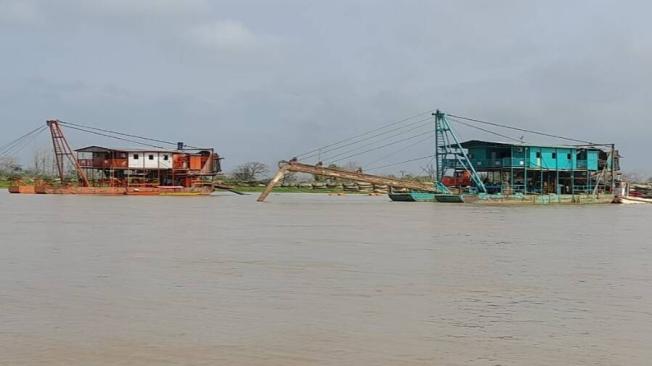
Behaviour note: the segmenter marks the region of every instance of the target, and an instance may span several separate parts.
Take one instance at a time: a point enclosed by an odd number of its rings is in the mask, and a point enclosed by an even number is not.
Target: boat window
[[[133,157],[134,160],[138,160],[139,158],[139,154],[134,154]]]
[[[154,160],[154,155],[149,155],[148,158],[150,160]]]
[[[541,158],[541,152],[536,152],[536,158]]]
[[[163,155],[163,159],[164,161],[168,161],[169,160],[169,156],[167,155]]]
[[[552,159],[557,159],[557,154],[558,153],[554,152],[552,154]]]
[[[567,159],[570,160],[572,160],[572,154],[568,153],[567,155]]]

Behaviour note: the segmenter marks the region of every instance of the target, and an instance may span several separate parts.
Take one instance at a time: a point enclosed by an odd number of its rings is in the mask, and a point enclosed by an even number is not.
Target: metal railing
[[[78,159],[79,164],[81,168],[95,168],[100,169],[123,168],[128,168],[128,159],[108,159],[104,160],[86,159]]]

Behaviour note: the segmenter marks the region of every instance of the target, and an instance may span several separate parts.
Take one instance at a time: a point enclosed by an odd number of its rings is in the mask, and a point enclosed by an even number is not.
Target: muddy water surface
[[[9,195],[0,192],[0,365],[502,365],[649,365],[652,355],[652,206],[516,207],[482,207],[419,203],[391,203],[385,197],[301,195],[273,195],[266,204],[256,204],[255,196],[179,197],[94,197]]]

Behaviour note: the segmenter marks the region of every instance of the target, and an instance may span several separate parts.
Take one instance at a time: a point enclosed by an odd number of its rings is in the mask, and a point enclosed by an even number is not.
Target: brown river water
[[[481,207],[470,205],[389,202],[386,197],[275,194],[264,204],[255,203],[256,196],[174,197],[105,197],[12,195],[0,191],[0,365],[524,365],[652,365],[652,205],[613,206]]]

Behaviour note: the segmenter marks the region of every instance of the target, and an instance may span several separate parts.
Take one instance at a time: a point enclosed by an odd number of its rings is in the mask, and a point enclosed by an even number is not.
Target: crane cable
[[[119,137],[99,132],[76,127],[70,125],[66,125],[66,127],[72,129],[97,135],[115,139],[129,142],[141,145],[155,148],[160,149],[165,149],[167,148],[157,145],[155,145],[137,141]]]
[[[537,131],[521,128],[500,123],[485,121],[476,119],[452,114],[447,114],[447,116],[465,120],[471,122],[479,123],[503,128],[511,129],[523,132],[544,136],[569,141],[589,144],[590,145],[597,145],[593,143],[593,142],[566,137],[547,133],[543,132]]]
[[[150,141],[154,142],[167,144],[176,146],[178,142],[174,142],[145,137],[137,135],[129,134],[115,131],[101,128],[94,127],[66,121],[58,121],[61,123],[71,128],[74,126],[81,128],[93,130],[127,137],[141,139],[141,140]],[[186,145],[188,147],[194,149],[200,149],[194,146]],[[126,141],[134,142],[135,141],[127,140]],[[154,146],[153,144],[148,146]],[[90,132],[89,130],[85,132]]]
[[[426,115],[432,114],[432,109],[419,113],[413,115],[402,119],[397,121],[393,121],[385,124],[379,127],[365,132],[330,144],[320,147],[314,149],[300,154],[296,156],[300,158],[305,158],[307,155],[317,153],[321,150],[327,149],[355,139],[361,137],[368,135],[372,133],[377,132],[389,127],[401,124],[412,119]]]
[[[47,126],[40,125],[40,126],[34,129],[15,139],[1,146],[0,147],[0,151],[1,151],[16,143],[34,133]]]
[[[398,133],[393,135],[387,136],[379,140],[364,144],[353,148],[343,152],[340,152],[334,155],[326,157],[322,160],[331,160],[338,157],[355,152],[355,151],[369,147],[374,145],[394,138],[419,129],[431,124],[431,122],[426,122],[428,123],[418,125],[414,127]],[[422,134],[430,131],[425,131],[420,134]]]
[[[40,126],[36,128],[12,141],[5,144],[0,147],[0,156],[6,156],[10,154],[23,149],[26,144],[46,129],[47,129],[47,126]]]
[[[372,166],[377,163],[397,154],[406,150],[410,148],[418,145],[424,142],[433,140],[433,136],[434,135],[430,134],[423,139],[417,141],[392,152],[368,163],[365,165],[370,165]]]
[[[423,133],[418,133],[420,134],[413,135],[406,138],[401,139],[376,147],[363,151],[359,153],[353,154],[331,161],[333,163],[352,158],[353,157],[361,155],[384,148],[388,146],[394,145],[399,143],[417,138],[423,136]]]
[[[365,169],[365,171],[371,171],[385,168],[400,165],[411,162],[423,160],[435,157],[435,154],[434,154],[426,156],[417,158],[415,158],[411,159],[400,162],[390,164],[376,167],[368,168],[370,169]]]
[[[307,159],[341,149],[355,144],[373,139],[387,134],[392,132],[401,130],[415,125],[426,121],[430,121],[431,117],[426,118],[417,121],[411,122],[402,126],[388,130],[354,141],[335,147],[327,149],[321,148],[311,154],[302,156],[302,159]],[[427,122],[427,123],[418,125],[415,128],[423,127],[431,123]],[[408,132],[414,130],[414,128],[402,132],[396,135],[397,136],[403,133]],[[395,136],[389,136],[391,137],[386,137],[376,142],[383,141]]]
[[[45,126],[43,128],[39,130],[34,134],[27,140],[25,142],[23,145],[12,151],[12,154],[16,154],[20,153],[20,152],[37,138],[40,134],[48,129],[48,128],[49,127]]]
[[[517,142],[521,143],[525,142],[521,139],[516,138],[496,132],[476,126],[470,123],[465,122],[454,117],[453,117],[449,119],[455,123],[456,123],[485,132],[491,134],[504,138]]]

